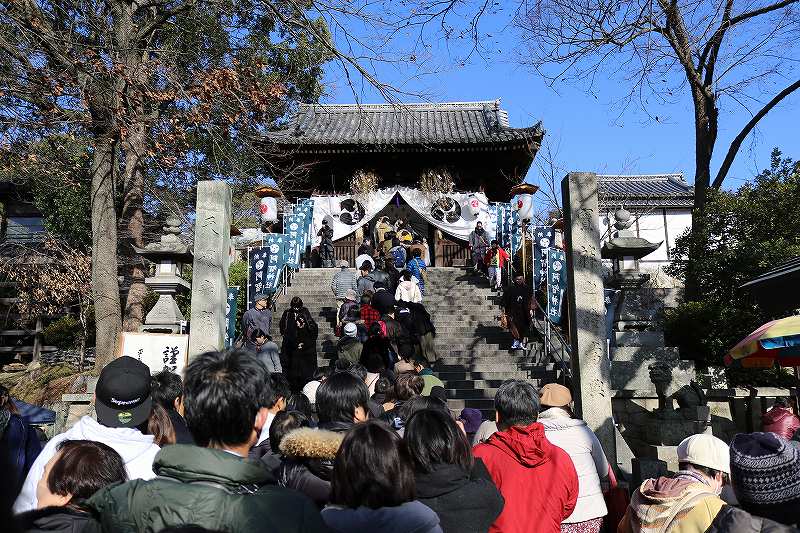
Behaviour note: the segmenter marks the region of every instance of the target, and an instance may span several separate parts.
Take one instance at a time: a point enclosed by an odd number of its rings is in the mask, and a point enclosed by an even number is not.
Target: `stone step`
[[[499,363],[495,364],[489,363],[478,363],[472,364],[466,363],[464,364],[450,364],[436,365],[435,371],[440,372],[457,372],[461,371],[478,372],[516,372],[520,370],[519,365],[514,363]]]
[[[500,370],[499,369],[486,371],[460,369],[462,370],[439,370],[437,367],[436,373],[441,380],[447,384],[451,381],[482,380],[499,380],[504,381],[508,379],[528,379],[530,374],[525,371],[517,369],[512,371]]]

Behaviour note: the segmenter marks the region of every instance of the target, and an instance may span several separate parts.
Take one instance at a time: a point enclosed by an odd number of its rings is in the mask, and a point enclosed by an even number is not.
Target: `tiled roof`
[[[598,190],[600,206],[604,208],[612,208],[620,206],[629,207],[693,207],[694,188],[685,181],[682,174],[659,174],[657,175],[598,175]]]
[[[297,145],[371,145],[376,146],[409,145],[501,144],[516,144],[533,140],[539,142],[544,133],[540,122],[529,128],[512,128],[509,124],[507,111],[501,109],[499,100],[494,101],[422,104],[301,104],[286,128],[268,134],[268,139],[278,144]]]
[[[773,282],[786,277],[796,277],[800,276],[800,256],[787,261],[781,264],[777,267],[741,285],[740,288],[751,288],[767,282]]]

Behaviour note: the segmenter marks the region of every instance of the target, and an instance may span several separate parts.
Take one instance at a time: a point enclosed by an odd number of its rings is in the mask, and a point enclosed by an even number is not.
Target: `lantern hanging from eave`
[[[476,195],[472,194],[467,197],[464,201],[462,205],[462,215],[465,220],[474,220],[480,213],[480,200]]]
[[[261,223],[264,224],[277,222],[278,218],[277,207],[277,200],[273,197],[265,197],[260,199],[259,205],[260,219]]]
[[[517,196],[515,204],[520,220],[531,220],[533,217],[533,196],[530,194],[521,194]]]

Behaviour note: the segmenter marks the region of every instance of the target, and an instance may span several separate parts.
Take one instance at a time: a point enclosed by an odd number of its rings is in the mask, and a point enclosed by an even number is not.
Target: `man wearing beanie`
[[[730,472],[728,447],[722,440],[707,434],[697,434],[684,439],[677,448],[680,471],[673,477],[663,477],[647,480],[634,493],[627,511],[618,528],[619,533],[635,532],[662,533],[703,533],[708,529],[724,504],[719,495]]]
[[[736,434],[730,446],[731,485],[742,509],[725,506],[714,521],[709,531],[717,533],[747,531],[765,531],[776,532],[797,531],[794,527],[800,518],[800,457],[796,443],[787,441],[773,433]]]
[[[347,322],[343,328],[344,336],[338,341],[337,348],[337,354],[340,359],[345,359],[353,363],[359,362],[363,346],[357,337],[357,328],[356,324],[352,322]]]

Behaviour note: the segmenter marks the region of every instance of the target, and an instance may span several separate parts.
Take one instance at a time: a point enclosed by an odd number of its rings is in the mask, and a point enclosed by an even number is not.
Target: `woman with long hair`
[[[404,439],[414,464],[417,498],[438,514],[444,533],[485,533],[503,510],[504,500],[480,459],[473,458],[470,446],[463,431],[444,408],[420,410],[410,415],[404,430]]]
[[[322,510],[322,516],[327,526],[334,532],[348,533],[356,531],[375,533],[442,533],[436,513],[425,505],[415,500],[415,487],[413,466],[407,448],[399,437],[383,423],[376,421],[369,421],[355,426],[347,433],[336,455],[331,483],[331,505]]]
[[[280,321],[280,332],[283,338],[281,350],[281,365],[293,391],[300,392],[305,384],[312,379],[317,369],[317,346],[318,326],[311,316],[310,311],[304,306],[301,298],[293,297],[290,303],[290,308],[284,312]]]

